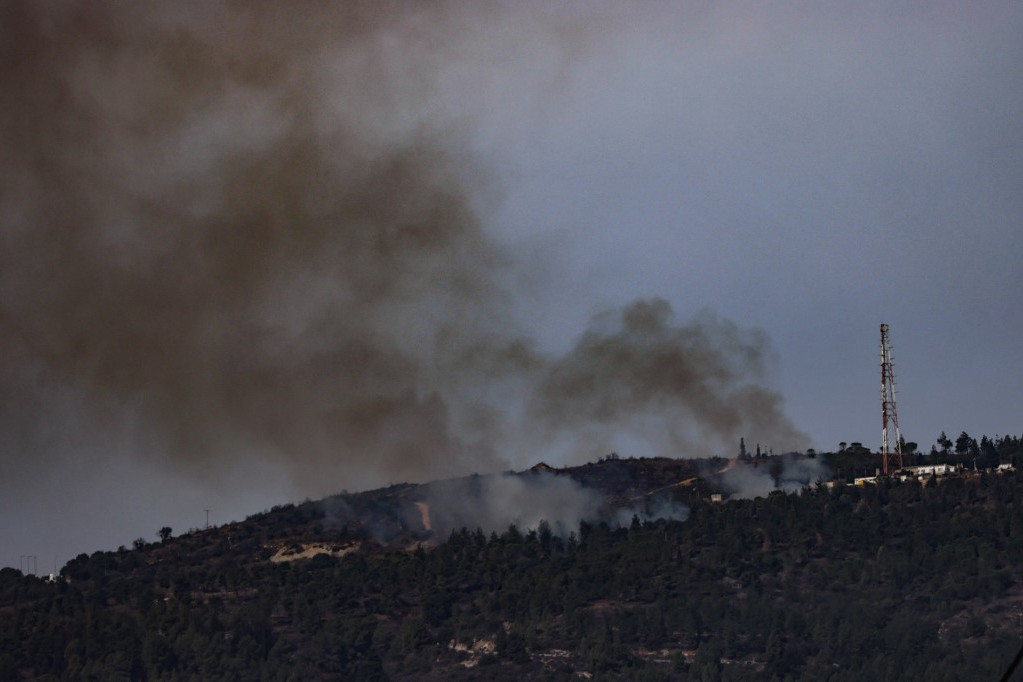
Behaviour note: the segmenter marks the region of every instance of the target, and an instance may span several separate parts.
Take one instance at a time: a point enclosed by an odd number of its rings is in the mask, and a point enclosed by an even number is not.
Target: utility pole
[[[210,510],[209,509],[205,509],[206,514],[206,518],[205,529],[209,530],[209,514]]]
[[[887,475],[903,467],[902,448],[895,398],[895,382],[893,370],[891,348],[888,325],[883,322],[880,326],[881,346],[881,395],[882,417],[882,446],[881,450],[883,474]],[[894,431],[894,450],[890,447],[889,436],[890,431]]]

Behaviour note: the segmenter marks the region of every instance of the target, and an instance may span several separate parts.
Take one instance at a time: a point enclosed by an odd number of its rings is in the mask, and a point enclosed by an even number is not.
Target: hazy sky
[[[724,3],[618,4],[310,3],[275,5],[6,2],[0,12],[0,141],[0,466],[0,566],[34,554],[42,572],[84,550],[111,549],[170,524],[175,530],[236,519],[282,502],[407,480],[595,459],[612,447],[627,455],[732,455],[740,436],[768,447],[834,449],[840,441],[880,442],[878,325],[891,325],[902,432],[927,450],[939,433],[1019,434],[1023,384],[1023,268],[1023,7],[1018,3]]]

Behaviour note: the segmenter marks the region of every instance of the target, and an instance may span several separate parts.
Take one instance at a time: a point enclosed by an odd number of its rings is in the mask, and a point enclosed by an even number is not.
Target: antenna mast
[[[903,466],[901,438],[898,421],[895,398],[895,381],[892,366],[890,337],[889,339],[888,324],[882,323],[880,327],[881,345],[881,392],[882,414],[882,447],[881,452],[882,458],[883,474],[887,475]],[[889,432],[894,429],[894,451],[891,450],[889,443]]]

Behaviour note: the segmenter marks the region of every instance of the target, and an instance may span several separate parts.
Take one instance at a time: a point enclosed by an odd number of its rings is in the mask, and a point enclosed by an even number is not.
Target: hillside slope
[[[360,679],[577,679],[580,673],[615,679],[997,679],[1017,651],[1023,612],[1023,515],[1018,474],[932,482],[809,490],[712,505],[694,485],[675,486],[707,463],[666,460],[608,460],[572,471],[573,490],[603,488],[598,517],[559,537],[547,523],[537,529],[457,530],[443,537],[423,526],[420,504],[429,498],[429,487],[406,485],[271,510],[242,522],[149,545],[135,551],[100,552],[71,561],[55,583],[0,570],[0,679]],[[618,527],[612,498],[647,510],[652,489],[666,502],[689,508],[686,520],[636,518]],[[537,471],[519,477],[562,477],[570,474]]]

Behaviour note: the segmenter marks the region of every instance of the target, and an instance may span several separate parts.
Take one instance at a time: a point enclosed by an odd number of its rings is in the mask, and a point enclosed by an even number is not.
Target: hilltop
[[[608,459],[564,470],[540,465],[526,471],[385,488],[277,507],[242,521],[127,549],[76,557],[53,583],[8,569],[0,570],[0,679],[52,677],[115,679],[577,679],[582,676],[646,679],[953,679],[998,677],[1015,653],[1023,605],[1023,508],[1017,503],[1023,478],[1016,473],[828,488],[817,484],[719,504],[709,498],[726,490],[729,460]],[[769,458],[743,470],[767,471],[778,486],[815,459],[790,456]],[[455,528],[459,504],[482,523]],[[547,507],[536,509],[496,510],[515,501]]]
[[[583,520],[597,522],[622,516],[628,524],[633,513],[649,517],[652,507],[679,504],[688,497],[674,494],[676,490],[707,493],[709,485],[701,470],[709,476],[728,465],[725,459],[694,460],[659,458],[621,459],[613,455],[596,462],[575,467],[556,468],[540,463],[526,471],[462,477],[421,484],[401,483],[361,493],[345,493],[298,504],[282,504],[241,521],[205,529],[195,529],[162,543],[135,542],[153,562],[182,560],[186,556],[198,561],[228,550],[235,561],[285,561],[325,554],[340,556],[354,552],[373,553],[435,546],[463,527],[501,533],[513,524],[534,530],[541,520],[563,527],[565,537]],[[84,555],[69,563],[64,572],[72,578]],[[686,513],[680,505],[674,516]]]

